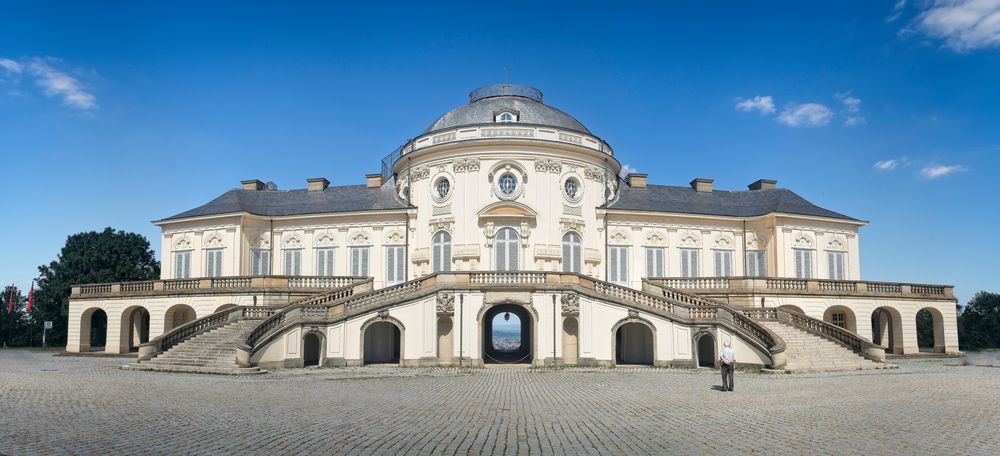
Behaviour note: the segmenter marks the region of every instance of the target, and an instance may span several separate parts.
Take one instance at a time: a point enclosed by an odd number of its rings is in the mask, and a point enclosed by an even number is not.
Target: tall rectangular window
[[[386,285],[391,285],[400,283],[405,281],[405,246],[386,246]]]
[[[728,277],[732,275],[732,250],[714,250],[713,253],[714,258],[715,276],[718,277]]]
[[[628,246],[612,246],[608,248],[609,261],[608,264],[608,280],[613,283],[624,285],[628,284]]]
[[[828,261],[828,271],[829,279],[838,280],[844,280],[846,276],[845,260],[846,256],[845,252],[833,251],[827,251]]]
[[[222,276],[223,249],[207,249],[205,252],[205,273],[206,277],[217,277]]]
[[[696,249],[680,249],[681,258],[681,277],[698,277],[700,272],[699,263],[699,255],[700,251]]]
[[[664,255],[665,249],[658,247],[647,247],[645,250],[646,272],[646,277],[665,277],[664,266]]]
[[[284,275],[289,276],[296,276],[301,275],[301,257],[302,249],[283,249],[284,263]]]
[[[761,250],[752,250],[746,252],[747,256],[747,266],[746,276],[753,277],[762,277],[766,276],[765,251]]]
[[[839,312],[835,312],[837,313],[832,313],[832,324],[833,324],[842,328],[846,328],[846,324],[845,313]]]
[[[803,278],[807,279],[812,278],[812,265],[813,263],[812,250],[800,249],[794,249],[795,261],[795,276],[798,278]]]
[[[335,273],[335,248],[318,248],[315,250],[316,258],[316,276],[333,276]]]
[[[265,275],[270,275],[270,251],[263,249],[251,249],[251,274],[256,276]]]
[[[174,263],[175,271],[174,278],[191,278],[191,261],[192,251],[181,251],[174,253]]]
[[[369,275],[369,247],[350,247],[351,272],[351,276],[368,277]]]

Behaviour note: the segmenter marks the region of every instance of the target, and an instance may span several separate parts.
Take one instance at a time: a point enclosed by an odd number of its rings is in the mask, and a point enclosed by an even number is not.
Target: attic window
[[[507,111],[503,111],[496,114],[495,119],[496,122],[517,122],[518,120],[517,116],[515,113]]]

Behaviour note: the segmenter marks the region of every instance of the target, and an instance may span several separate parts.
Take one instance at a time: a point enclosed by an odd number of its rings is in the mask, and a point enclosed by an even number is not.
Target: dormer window
[[[495,112],[495,122],[502,123],[517,122],[519,117],[518,112],[509,110],[503,110]]]

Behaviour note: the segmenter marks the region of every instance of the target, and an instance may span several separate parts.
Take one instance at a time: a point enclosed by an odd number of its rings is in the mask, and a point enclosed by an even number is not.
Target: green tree
[[[980,291],[969,302],[962,310],[958,317],[959,344],[962,350],[978,350],[988,348],[1000,348],[1000,294]]]
[[[23,346],[29,344],[30,319],[25,312],[26,300],[25,296],[20,289],[14,290],[13,297],[13,305],[10,315],[7,311],[9,302],[11,301],[11,285],[4,287],[0,299],[0,346]]]
[[[116,230],[109,227],[100,232],[93,231],[70,235],[55,261],[39,267],[40,276],[37,281],[31,318],[35,327],[33,340],[40,340],[42,322],[46,320],[53,321],[54,328],[48,333],[50,345],[66,345],[68,307],[72,284],[151,280],[159,278],[160,266],[146,238],[139,234]]]

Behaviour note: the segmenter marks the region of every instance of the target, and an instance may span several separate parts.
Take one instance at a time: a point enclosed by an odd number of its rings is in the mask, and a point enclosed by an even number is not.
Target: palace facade
[[[542,92],[530,87],[505,83],[476,89],[466,103],[437,118],[425,131],[381,160],[381,173],[366,175],[366,185],[333,185],[325,178],[306,179],[306,188],[286,190],[253,178],[197,208],[153,222],[161,228],[162,277],[159,281],[77,285],[71,297],[68,351],[140,352],[136,368],[242,373],[268,368],[393,362],[408,365],[480,365],[492,362],[520,362],[541,365],[713,365],[723,341],[733,342],[742,364],[799,370],[882,367],[886,353],[958,352],[955,302],[951,286],[862,281],[858,238],[865,221],[823,208],[768,179],[757,179],[740,191],[715,189],[711,179],[695,178],[686,186],[650,185],[645,174],[625,173],[611,146],[573,117],[543,102]],[[522,339],[518,350],[498,350],[490,344],[493,317],[502,314],[520,319]],[[918,347],[917,313],[930,312],[934,345]]]

